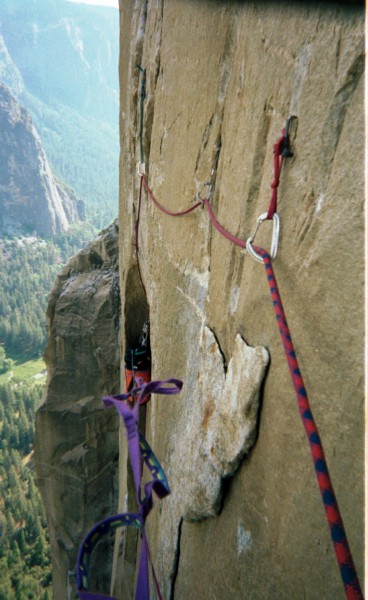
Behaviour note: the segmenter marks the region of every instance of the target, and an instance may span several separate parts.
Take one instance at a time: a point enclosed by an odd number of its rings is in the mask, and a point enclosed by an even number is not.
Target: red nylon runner
[[[203,203],[206,207],[211,221],[217,230],[226,238],[230,241],[239,246],[246,249],[246,242],[235,236],[225,229],[217,220],[213,212],[208,199],[203,199]]]
[[[139,254],[139,219],[141,203],[142,183],[149,197],[160,210],[166,214],[172,216],[183,216],[191,212],[200,206],[205,205],[209,215],[209,217],[216,229],[225,237],[229,240],[242,248],[246,248],[246,243],[229,232],[218,222],[213,212],[208,199],[206,198],[197,202],[190,208],[182,211],[174,212],[167,209],[161,204],[158,202],[149,186],[145,175],[141,175],[141,180],[138,207],[138,217],[136,223],[136,240],[135,245],[137,258]]]
[[[274,145],[274,178],[271,184],[272,192],[271,198],[267,215],[267,220],[272,220],[274,215],[277,210],[277,192],[280,180],[281,172],[284,160],[283,152],[284,146],[286,139],[286,129],[283,129],[282,134],[278,141]]]
[[[161,211],[170,216],[176,217],[186,215],[193,211],[203,204],[206,206],[210,219],[217,230],[230,241],[243,248],[246,248],[246,243],[229,232],[218,222],[211,208],[208,198],[202,199],[197,202],[192,206],[187,209],[180,211],[172,211],[166,208],[157,200],[149,186],[146,176],[141,174],[140,190],[139,194],[138,213],[138,217],[136,223],[136,252],[138,257],[139,247],[138,237],[139,227],[139,221],[142,192],[142,184],[148,196]],[[274,178],[271,184],[272,192],[267,215],[267,220],[272,220],[274,215],[277,210],[277,195],[281,172],[284,160],[283,153],[287,139],[287,135],[286,128],[284,128],[280,137],[274,146],[273,152],[274,154]],[[142,278],[141,277],[142,284],[144,288]]]
[[[142,180],[147,193],[153,202],[161,211],[170,216],[183,216],[191,212],[200,206],[203,202],[199,201],[195,204],[189,208],[183,211],[173,212],[161,205],[155,197],[148,184],[147,179],[145,175],[141,175],[141,182]]]

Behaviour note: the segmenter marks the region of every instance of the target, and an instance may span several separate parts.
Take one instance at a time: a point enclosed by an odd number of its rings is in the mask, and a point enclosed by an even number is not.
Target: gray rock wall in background
[[[30,113],[16,101],[6,86],[0,83],[0,124],[2,139],[0,150],[0,234],[7,236],[35,233],[44,237],[52,237],[67,230],[70,224],[77,221],[84,216],[84,205],[74,192],[63,185],[54,176],[37,132],[33,124]]]

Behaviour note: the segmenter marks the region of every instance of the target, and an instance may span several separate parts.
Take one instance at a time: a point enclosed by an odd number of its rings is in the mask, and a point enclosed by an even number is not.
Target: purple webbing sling
[[[103,402],[106,407],[114,406],[122,417],[126,430],[130,460],[132,469],[138,507],[138,513],[123,513],[107,517],[93,527],[84,539],[80,547],[77,559],[76,572],[77,587],[80,600],[117,600],[110,596],[89,591],[89,561],[94,548],[101,537],[113,529],[122,526],[132,526],[138,528],[141,533],[141,548],[135,600],[149,600],[149,571],[148,566],[150,562],[149,550],[145,530],[145,521],[153,505],[153,490],[160,499],[168,495],[170,491],[166,477],[160,465],[144,437],[138,430],[139,406],[146,403],[152,393],[170,395],[179,393],[183,385],[182,381],[175,379],[167,379],[142,384],[125,394],[104,397]],[[144,487],[144,498],[141,493],[142,458],[150,471],[153,478]],[[152,562],[151,565],[153,577],[159,599],[161,596]],[[132,408],[126,403],[129,399],[135,401]]]

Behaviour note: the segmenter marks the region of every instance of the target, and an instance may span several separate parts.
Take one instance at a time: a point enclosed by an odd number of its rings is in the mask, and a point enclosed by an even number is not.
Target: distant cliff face
[[[117,212],[119,144],[118,135],[118,44],[119,14],[117,9],[59,0],[0,0],[0,81],[6,85],[17,100],[30,111],[53,172],[74,189],[86,204],[88,214],[98,229],[115,219]]]
[[[89,118],[96,118],[117,127],[118,95],[117,60],[118,56],[118,12],[115,8],[72,3],[65,0],[29,0],[26,4],[21,0],[2,0],[0,8],[0,30],[7,48],[7,56],[0,50],[0,71],[7,75],[6,83],[19,90],[19,84],[9,63],[13,61],[21,74],[25,89],[36,98],[47,105],[57,108],[61,105],[69,106]]]
[[[45,354],[48,376],[45,402],[38,411],[36,418],[35,460],[38,482],[47,514],[52,554],[54,599],[59,600],[75,597],[67,594],[75,587],[74,569],[77,551],[85,530],[116,509],[118,490],[118,420],[114,411],[103,409],[101,398],[103,394],[118,392],[119,386],[119,337],[120,307],[118,265],[118,229],[114,223],[83,250],[70,260],[57,278],[50,296],[47,313],[49,339]],[[112,551],[103,545],[97,553],[93,571],[104,588],[108,587]]]
[[[19,104],[4,85],[0,84],[0,120],[1,134],[0,157],[0,234],[5,235],[35,232],[44,237],[51,237],[60,232],[67,230],[69,223],[77,220],[83,215],[83,206],[71,191],[67,191],[58,183],[53,175],[39,137],[27,110]]]
[[[9,52],[4,39],[2,35],[0,35],[0,81],[9,88],[10,92],[18,98],[24,91],[24,84],[23,79],[19,70],[15,64]]]

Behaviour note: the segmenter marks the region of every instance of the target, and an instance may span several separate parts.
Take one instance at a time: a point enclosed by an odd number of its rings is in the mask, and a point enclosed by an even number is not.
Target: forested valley
[[[53,598],[50,554],[45,513],[36,483],[33,456],[35,413],[43,400],[46,380],[45,365],[42,358],[47,339],[46,312],[48,298],[57,274],[67,261],[117,217],[118,157],[118,10],[111,8],[71,3],[64,0],[2,0],[0,7],[0,84],[7,86],[15,100],[10,102],[6,130],[2,128],[2,143],[8,143],[0,170],[0,233],[0,569],[0,600],[49,600]],[[85,206],[78,220],[69,220],[68,229],[47,238],[31,227],[19,233],[17,225],[20,214],[11,209],[13,200],[21,208],[34,183],[29,166],[41,160],[30,151],[17,158],[14,148],[28,148],[27,115],[23,120],[23,129],[18,125],[22,107],[26,108],[35,126],[55,181]],[[27,183],[23,189],[19,184],[20,179]],[[9,151],[14,153],[9,163]],[[9,214],[14,221],[9,226]]]
[[[42,353],[46,343],[46,311],[48,295],[58,272],[66,261],[93,238],[97,230],[91,222],[72,225],[67,232],[51,240],[43,240],[37,236],[18,238],[4,238],[0,240],[0,467],[0,567],[2,575],[0,583],[0,600],[51,600],[51,568],[46,519],[40,495],[36,486],[33,459],[32,461],[35,411],[41,403],[44,391],[45,375]]]
[[[51,289],[57,273],[65,262],[95,236],[97,230],[91,222],[85,222],[72,225],[68,231],[51,240],[46,241],[36,236],[31,236],[17,239],[5,238],[0,240],[0,343],[7,355],[13,358],[19,358],[33,357],[41,354],[45,346],[46,338],[46,319],[45,314],[48,295]],[[2,369],[0,353],[0,375]]]
[[[40,495],[35,484],[32,457],[35,409],[42,399],[43,385],[27,382],[20,384],[0,384],[0,568],[1,572],[0,587],[0,600],[27,600],[32,599],[47,600],[51,599],[51,570],[46,521]]]

